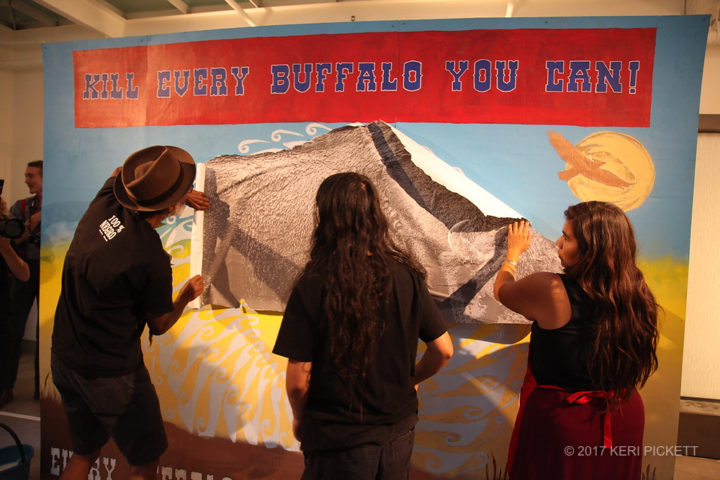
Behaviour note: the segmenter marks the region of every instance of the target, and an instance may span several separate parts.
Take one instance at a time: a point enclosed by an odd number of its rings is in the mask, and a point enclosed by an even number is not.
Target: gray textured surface
[[[492,297],[493,280],[505,256],[507,227],[514,219],[484,215],[477,206],[433,180],[412,162],[411,155],[389,126],[379,121],[368,125],[339,128],[290,150],[246,156],[229,155],[217,157],[207,162],[205,191],[213,206],[205,213],[202,273],[209,285],[202,303],[236,307],[243,298],[254,310],[282,312],[296,277],[307,260],[313,223],[315,192],[324,178],[338,172],[355,171],[368,176],[378,188],[396,241],[411,251],[427,270],[429,291],[436,296],[449,322],[519,323],[525,320],[501,306]],[[559,271],[560,267],[553,243],[537,234],[530,248],[521,259],[518,275],[523,276],[538,270]]]

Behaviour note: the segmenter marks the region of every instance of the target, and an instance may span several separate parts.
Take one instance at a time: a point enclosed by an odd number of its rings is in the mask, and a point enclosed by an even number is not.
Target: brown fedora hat
[[[123,164],[121,173],[117,176],[114,185],[114,193],[117,200],[124,206],[133,210],[146,211],[162,210],[176,203],[187,193],[195,179],[196,167],[194,160],[188,152],[178,147],[157,145],[142,149],[130,155]]]

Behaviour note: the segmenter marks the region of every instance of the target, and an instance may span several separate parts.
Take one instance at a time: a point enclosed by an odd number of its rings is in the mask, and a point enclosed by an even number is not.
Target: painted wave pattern
[[[166,419],[198,435],[212,437],[218,436],[255,445],[263,444],[269,447],[279,446],[296,451],[299,445],[291,434],[292,413],[285,398],[284,361],[270,353],[272,348],[260,327],[265,325],[265,320],[244,305],[240,308],[214,310],[209,307],[186,313],[169,333],[151,340],[144,338],[145,360],[157,389],[164,415]],[[179,291],[190,276],[190,237],[193,218],[188,208],[183,215],[169,218],[158,231],[167,250],[172,256],[174,291]]]
[[[420,420],[416,428],[416,438],[412,465],[419,470],[444,476],[471,472],[483,468],[494,458],[504,465],[507,447],[517,406],[517,396],[522,380],[527,352],[527,343],[520,343],[527,329],[521,326],[473,326],[470,330],[461,325],[451,328],[455,344],[455,354],[448,366],[435,377],[421,385],[419,392],[420,406]],[[515,341],[515,345],[502,346],[491,341],[499,327],[509,331]]]
[[[200,436],[227,438],[236,442],[298,450],[299,444],[292,435],[292,414],[285,393],[285,359],[271,354],[281,317],[257,314],[244,304],[235,309],[213,309],[209,307],[187,312],[166,335],[143,340],[145,360],[157,389],[165,419]],[[413,459],[414,468],[439,475],[456,474],[484,468],[494,458],[503,464],[526,358],[526,344],[521,341],[528,332],[524,326],[464,325],[452,328],[456,353],[448,366],[439,374],[421,385],[419,393],[421,408]],[[190,238],[193,220],[191,209],[187,209],[182,215],[169,218],[158,231],[172,259],[175,292],[179,291],[190,276]]]
[[[280,362],[274,359],[259,333],[260,319],[254,314],[242,310],[219,312],[205,309],[188,316],[181,328],[174,329],[172,334],[155,340],[146,350],[146,359],[160,396],[165,418],[201,436],[229,438],[233,441],[244,441],[252,445],[263,444],[270,447],[280,446],[290,449],[298,449],[290,431],[291,412],[284,399],[284,375],[280,369]]]
[[[317,135],[331,131],[331,128],[320,123],[311,123],[306,126],[303,132],[299,132],[285,129],[277,129],[272,132],[269,140],[263,139],[250,139],[244,140],[238,144],[238,152],[243,155],[247,155],[280,151],[284,149],[290,149],[296,146],[304,143],[310,140]]]

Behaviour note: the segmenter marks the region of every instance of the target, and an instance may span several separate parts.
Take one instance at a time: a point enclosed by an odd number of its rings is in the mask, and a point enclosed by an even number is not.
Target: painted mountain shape
[[[525,319],[501,306],[492,296],[492,285],[506,253],[507,226],[522,216],[428,150],[385,123],[379,121],[364,125],[350,125],[333,130],[291,149],[245,156],[223,154],[204,163],[204,189],[212,207],[203,213],[201,232],[193,237],[202,239],[202,258],[192,267],[196,272],[198,262],[207,286],[201,303],[236,308],[242,300],[258,312],[282,312],[294,283],[308,258],[314,219],[314,198],[320,183],[334,173],[354,171],[368,176],[378,188],[394,240],[412,253],[427,271],[427,284],[449,323],[526,323]],[[523,254],[518,270],[519,278],[535,271],[561,271],[554,243],[535,232],[530,248]]]

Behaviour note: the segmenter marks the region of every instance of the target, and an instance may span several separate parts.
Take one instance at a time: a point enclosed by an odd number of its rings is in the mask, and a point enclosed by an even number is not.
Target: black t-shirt
[[[592,314],[592,302],[576,281],[564,275],[560,275],[569,298],[571,306],[571,320],[561,328],[548,330],[540,328],[535,321],[532,325],[529,364],[532,372],[539,384],[548,385],[554,385],[572,391],[592,390],[593,386],[586,365],[586,357],[592,344],[593,321]]]
[[[4,258],[0,255],[0,321],[5,322],[8,312],[9,303],[10,273]]]
[[[169,255],[165,252],[158,234],[149,223],[118,203],[112,189],[114,178],[110,178],[103,186],[80,221],[66,256],[62,277],[62,288],[56,312],[51,350],[66,364],[80,373],[90,377],[118,376],[134,371],[142,361],[140,337],[148,318],[162,315],[172,310],[172,274]]]
[[[29,234],[29,236],[19,245],[15,244],[15,248],[18,253],[24,260],[28,261],[30,268],[39,268],[41,224],[39,221],[38,223]],[[29,221],[34,214],[41,211],[41,206],[37,194],[15,202],[11,207],[9,213],[11,218],[19,219],[24,223]]]
[[[9,365],[12,363],[10,359],[12,350],[13,340],[13,331],[8,316],[9,302],[9,292],[10,282],[8,269],[4,258],[0,254],[0,389],[11,388],[12,386],[10,380],[14,375],[9,370]]]
[[[10,321],[8,318],[8,311],[10,304],[10,270],[5,262],[5,258],[0,254],[0,321],[2,323],[0,332],[9,336],[10,336],[9,330],[6,330],[7,325]],[[6,345],[3,341],[0,345]]]
[[[326,325],[323,310],[324,293],[321,280],[307,275],[301,277],[291,294],[278,335],[273,353],[298,361],[312,362],[312,368],[309,393],[301,427],[302,448],[305,452],[352,446],[386,440],[396,426],[401,425],[408,430],[416,423],[417,397],[414,387],[414,373],[419,339],[429,343],[446,332],[446,326],[420,275],[399,263],[391,266],[394,300],[389,302],[385,314],[386,326],[383,334],[378,336],[374,355],[364,383],[344,380],[338,375],[329,356],[325,337]]]

